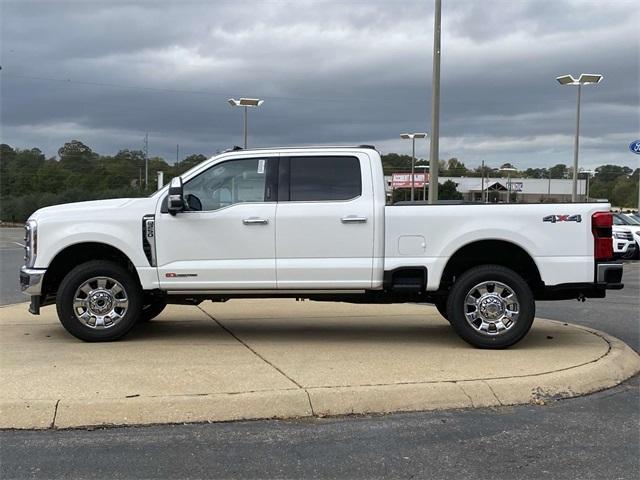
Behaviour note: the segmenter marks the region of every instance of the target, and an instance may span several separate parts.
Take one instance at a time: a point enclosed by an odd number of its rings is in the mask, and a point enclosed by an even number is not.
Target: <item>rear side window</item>
[[[361,195],[362,184],[361,179],[360,162],[356,157],[322,156],[314,156],[310,157],[290,157],[290,182],[289,189],[291,201],[315,201],[348,200]]]

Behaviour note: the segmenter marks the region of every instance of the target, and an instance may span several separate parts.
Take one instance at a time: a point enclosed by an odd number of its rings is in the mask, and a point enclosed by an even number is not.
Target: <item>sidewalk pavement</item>
[[[509,405],[582,395],[616,385],[640,371],[640,357],[624,343],[601,332],[554,321],[537,319],[527,338],[508,350],[477,350],[460,340],[434,308],[420,305],[358,305],[288,300],[233,300],[226,303],[205,302],[199,306],[170,306],[151,323],[137,325],[123,341],[108,343],[84,343],[67,334],[57,320],[54,307],[45,307],[39,317],[28,314],[26,303],[0,308],[0,428],[64,428],[90,426],[222,421],[241,419],[282,418]]]

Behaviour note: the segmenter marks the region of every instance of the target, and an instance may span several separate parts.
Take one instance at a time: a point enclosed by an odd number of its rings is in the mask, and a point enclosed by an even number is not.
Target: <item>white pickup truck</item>
[[[49,207],[36,211],[26,223],[26,264],[21,270],[21,287],[31,298],[30,312],[38,314],[41,306],[56,303],[60,322],[73,335],[85,341],[108,341],[123,337],[138,320],[150,320],[168,304],[197,304],[205,300],[224,301],[233,298],[287,297],[359,303],[433,303],[461,337],[475,347],[500,348],[514,344],[524,337],[534,321],[536,299],[603,298],[607,289],[621,289],[622,265],[612,261],[612,218],[607,204],[422,204],[386,205],[385,181],[380,156],[372,146],[233,150],[208,159],[147,198],[102,200]]]

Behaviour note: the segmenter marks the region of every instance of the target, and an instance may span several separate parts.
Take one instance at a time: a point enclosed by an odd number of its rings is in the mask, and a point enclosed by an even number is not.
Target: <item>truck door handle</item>
[[[268,224],[268,220],[266,219],[259,218],[255,217],[250,217],[252,218],[247,218],[242,220],[243,225],[256,225],[261,224],[265,225]]]
[[[366,223],[367,219],[366,217],[360,217],[352,215],[349,216],[344,217],[340,218],[342,223]]]

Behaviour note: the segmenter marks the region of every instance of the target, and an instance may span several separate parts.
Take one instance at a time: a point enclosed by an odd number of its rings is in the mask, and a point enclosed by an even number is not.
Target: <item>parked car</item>
[[[147,198],[101,200],[48,207],[35,212],[26,223],[26,264],[21,271],[21,284],[31,299],[30,312],[38,314],[41,306],[55,303],[60,321],[71,334],[85,341],[112,341],[125,335],[139,319],[148,320],[160,313],[167,303],[195,305],[205,300],[225,301],[231,298],[285,297],[370,304],[417,302],[435,303],[460,337],[475,347],[502,348],[520,341],[530,329],[535,315],[535,300],[604,298],[608,289],[622,289],[622,263],[613,261],[612,220],[610,205],[597,203],[565,204],[386,205],[385,183],[380,155],[372,146],[233,150],[206,160]]]
[[[619,213],[613,213],[613,221],[614,225],[623,227],[629,231],[633,234],[633,238],[636,244],[635,253],[634,255],[627,258],[640,258],[640,222],[629,216],[625,214]]]
[[[634,258],[638,252],[638,247],[631,231],[622,226],[615,225],[612,227],[613,239],[613,249],[615,258],[628,259]]]

